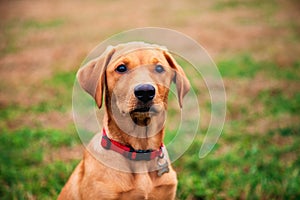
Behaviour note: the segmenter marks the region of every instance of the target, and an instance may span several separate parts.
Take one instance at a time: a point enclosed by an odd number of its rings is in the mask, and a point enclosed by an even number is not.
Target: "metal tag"
[[[158,160],[157,163],[159,168],[157,174],[159,177],[163,175],[164,173],[168,173],[169,171],[169,164],[167,160],[168,159],[164,159],[164,154],[162,153],[161,157],[160,155]],[[164,161],[165,161],[164,163],[160,163]]]
[[[160,177],[161,176],[165,173],[168,173],[169,171],[169,166],[168,168],[169,165],[167,161],[165,163],[161,165],[159,164],[158,164],[160,168],[158,171],[157,175]]]

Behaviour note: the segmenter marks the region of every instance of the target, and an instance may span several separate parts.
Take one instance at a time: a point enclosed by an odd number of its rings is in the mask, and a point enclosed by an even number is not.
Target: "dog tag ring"
[[[158,161],[157,163],[159,168],[157,174],[159,177],[163,175],[164,173],[168,173],[169,171],[169,164],[167,160],[166,159],[162,159],[164,158],[164,154],[163,153],[160,157],[159,155]],[[165,163],[161,163],[161,161],[163,162]]]

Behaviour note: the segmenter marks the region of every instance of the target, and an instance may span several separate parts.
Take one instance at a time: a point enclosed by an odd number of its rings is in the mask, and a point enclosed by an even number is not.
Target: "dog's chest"
[[[165,186],[164,181],[158,181],[152,177],[147,174],[135,174],[133,178],[130,183],[130,187],[127,188],[129,189],[124,191],[124,190],[119,192],[119,196],[118,199],[161,199],[163,196],[163,194],[159,194],[161,190],[166,191],[168,191],[170,184],[170,183],[166,185]],[[162,199],[169,199],[169,195]],[[176,187],[176,183],[174,181],[174,187]]]
[[[128,180],[126,184],[127,184],[126,188],[121,184],[119,188],[119,198],[122,199],[148,199],[149,194],[153,191],[154,185],[153,181],[149,175],[147,174],[135,174],[130,177],[130,181]]]

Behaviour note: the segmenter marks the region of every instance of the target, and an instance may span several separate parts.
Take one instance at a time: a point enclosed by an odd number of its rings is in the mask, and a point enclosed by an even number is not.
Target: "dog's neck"
[[[141,133],[139,133],[135,132],[136,130],[135,128],[131,133],[126,133],[119,128],[112,116],[110,111],[108,109],[104,117],[103,123],[104,127],[107,131],[107,134],[109,138],[114,140],[124,145],[130,146],[134,148],[136,150],[150,150],[148,149],[156,150],[160,148],[163,141],[164,133],[164,129],[161,129],[158,133],[153,136],[149,137],[144,137],[140,138],[138,137],[134,137],[134,135],[141,135]],[[145,127],[143,130],[146,132],[148,128]],[[142,128],[139,128],[138,131],[140,132]]]

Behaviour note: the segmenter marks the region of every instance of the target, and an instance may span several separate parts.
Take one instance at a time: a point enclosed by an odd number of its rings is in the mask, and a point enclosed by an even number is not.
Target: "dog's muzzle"
[[[152,100],[154,99],[156,91],[155,90],[154,86],[150,84],[140,84],[134,87],[134,94],[138,101],[138,106],[134,110],[130,112],[130,115],[135,124],[142,126],[145,126],[149,125],[150,121],[151,121],[150,108],[152,105]],[[153,108],[152,111],[153,113]]]

